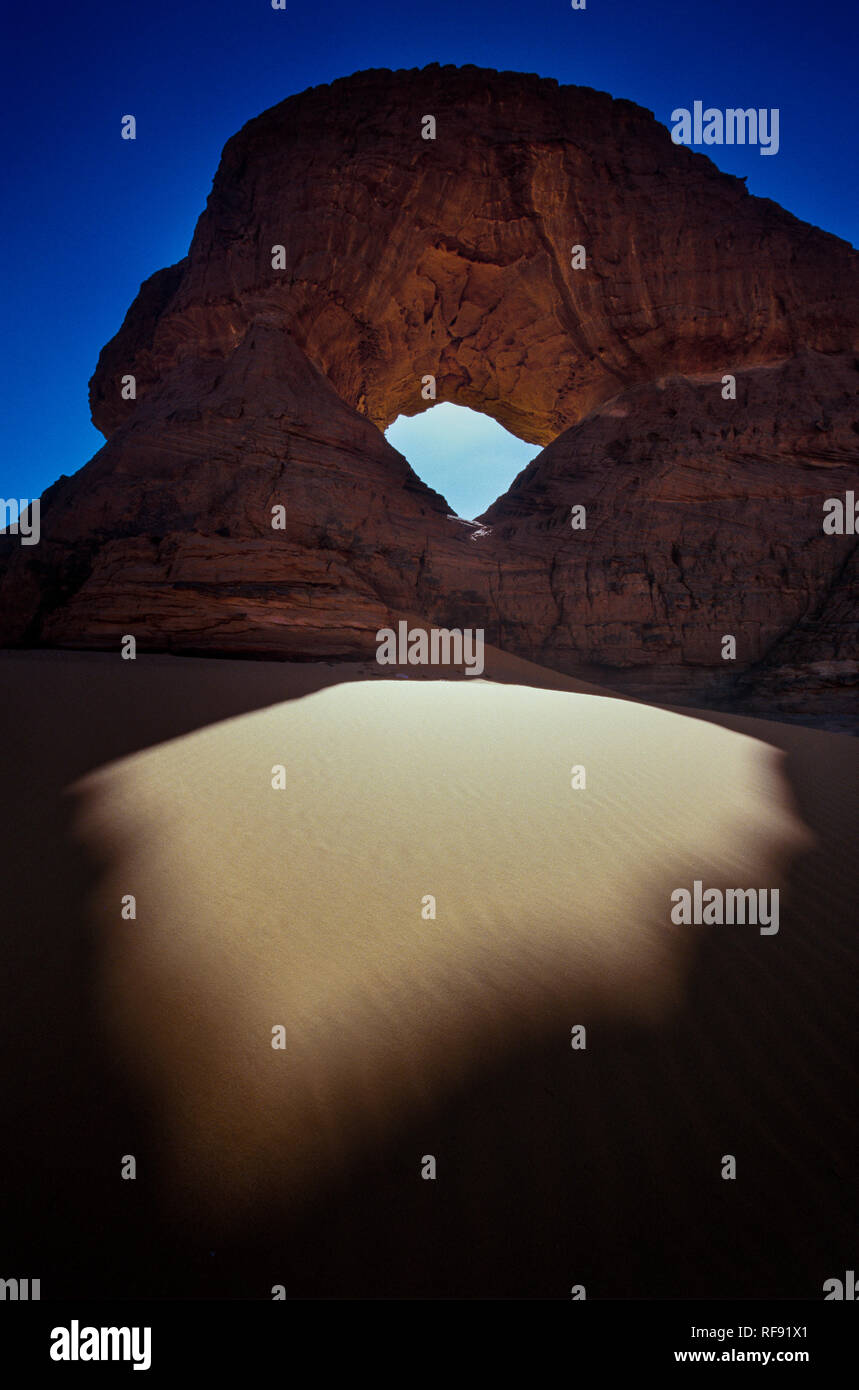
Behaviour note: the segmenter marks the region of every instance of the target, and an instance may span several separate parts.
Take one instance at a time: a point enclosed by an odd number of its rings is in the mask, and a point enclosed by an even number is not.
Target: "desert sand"
[[[261,1297],[278,1281],[294,1296],[564,1297],[580,1282],[592,1297],[811,1297],[850,1264],[853,1242],[849,968],[855,961],[857,744],[849,738],[751,719],[648,707],[489,650],[485,679],[381,679],[372,665],[292,664],[53,652],[2,654],[5,831],[4,1110],[17,1141],[3,1159],[10,1239],[22,1263],[42,1262],[56,1289]],[[699,879],[707,886],[780,889],[779,933],[764,937],[753,924],[672,926],[670,893]],[[124,1154],[138,1159],[135,1183],[118,1178]],[[727,1154],[737,1157],[736,1181],[720,1177]],[[436,1181],[420,1177],[426,1155],[436,1158]],[[585,1027],[587,1048],[571,1048],[571,1029]],[[586,787],[571,786],[572,767],[585,767]],[[137,900],[134,920],[121,916],[127,894]]]

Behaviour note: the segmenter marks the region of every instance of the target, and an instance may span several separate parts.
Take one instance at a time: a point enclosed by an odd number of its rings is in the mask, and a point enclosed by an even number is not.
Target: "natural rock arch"
[[[418,384],[426,371],[437,376],[441,398],[480,409],[529,442],[548,444],[597,404],[629,386],[679,371],[689,373],[770,361],[809,347],[828,352],[847,346],[856,319],[844,297],[851,248],[801,224],[773,203],[748,196],[742,181],[718,172],[709,160],[680,145],[644,109],[599,92],[526,75],[432,66],[419,72],[364,72],[288,99],[250,122],[228,143],[186,261],[170,270],[133,305],[120,333],[102,354],[91,390],[95,422],[107,433],[127,416],[115,395],[117,367],[136,372],[144,388],[192,350],[228,353],[259,317],[278,319],[345,400],[384,430],[398,414],[422,410]],[[428,111],[436,116],[436,139],[421,138],[421,116]],[[585,246],[586,269],[571,269],[571,247]],[[285,247],[285,270],[271,270],[273,245]]]
[[[138,630],[143,647],[294,655],[371,655],[374,631],[399,613],[487,628],[487,639],[561,669],[592,673],[628,688],[702,699],[730,692],[717,641],[729,616],[739,633],[739,673],[768,658],[849,574],[851,544],[820,536],[819,503],[856,455],[848,400],[855,389],[856,253],[844,243],[800,222],[672,139],[647,111],[608,95],[527,75],[433,66],[418,72],[367,72],[294,96],[250,122],[229,141],[186,259],[144,283],[117,336],[104,348],[91,384],[92,417],[110,441],[85,470],[46,493],[39,558],[4,543],[4,641],[113,646],[118,631]],[[427,408],[419,389],[426,372],[437,376],[438,398],[481,409],[524,439],[549,446],[489,513],[492,530],[477,541],[459,527],[379,434],[397,415]],[[573,544],[566,518],[572,503],[590,503],[595,525]],[[723,404],[717,384],[726,370],[738,376],[738,400]],[[289,524],[274,536],[268,520],[273,502],[284,505]],[[119,382],[131,372],[138,398],[123,401]],[[436,140],[421,138],[424,114],[436,116]],[[585,269],[571,268],[572,246],[585,247]],[[838,658],[839,636],[824,641],[824,659]],[[282,269],[272,268],[272,247],[283,246]]]

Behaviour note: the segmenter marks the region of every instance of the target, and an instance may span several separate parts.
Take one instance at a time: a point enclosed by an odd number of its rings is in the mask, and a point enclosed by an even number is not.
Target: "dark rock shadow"
[[[171,657],[142,693],[116,658],[45,654],[42,709],[36,710],[10,656],[3,661],[3,1006],[0,1015],[5,1062],[0,1089],[5,1136],[0,1163],[0,1277],[41,1278],[43,1297],[269,1298],[276,1283],[292,1298],[568,1298],[572,1284],[585,1284],[589,1298],[819,1298],[823,1281],[856,1266],[855,912],[859,856],[845,847],[856,818],[857,746],[854,742],[715,713],[677,712],[721,724],[783,748],[786,786],[815,841],[790,867],[778,937],[763,938],[750,928],[701,929],[682,1007],[652,1029],[593,1019],[585,1053],[571,1051],[567,1032],[522,1045],[329,1188],[295,1219],[273,1212],[226,1238],[203,1221],[165,1210],[146,1181],[121,1181],[121,1155],[133,1153],[144,1176],[158,1144],[157,1126],[112,1056],[92,990],[96,945],[83,910],[99,865],[84,858],[71,830],[70,784],[96,766],[215,721],[288,698],[276,666],[248,681],[246,663],[224,662],[205,699],[184,710]],[[337,668],[307,667],[291,694],[308,693],[340,677]],[[420,1158],[430,1152],[438,1158],[438,1181],[421,1181]],[[738,1181],[721,1180],[721,1155],[737,1155]]]

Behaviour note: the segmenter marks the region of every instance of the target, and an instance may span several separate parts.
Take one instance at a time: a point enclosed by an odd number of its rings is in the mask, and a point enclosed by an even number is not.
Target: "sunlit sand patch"
[[[559,1048],[569,1047],[570,1027],[606,1016],[649,1022],[671,1014],[682,999],[695,933],[670,925],[670,892],[695,880],[776,887],[791,856],[808,842],[780,772],[781,754],[750,737],[668,712],[606,697],[475,681],[348,683],[223,722],[105,767],[77,784],[79,833],[106,865],[91,902],[101,957],[103,1004],[120,1054],[146,1096],[163,1140],[162,1177],[200,1200],[239,1211],[256,1202],[296,1199],[474,1074],[533,1037],[556,1031]],[[121,920],[120,902],[135,895],[136,920]],[[586,789],[571,787],[573,765],[585,768]],[[285,790],[271,786],[275,766],[285,769]],[[286,1046],[271,1046],[278,1026]]]

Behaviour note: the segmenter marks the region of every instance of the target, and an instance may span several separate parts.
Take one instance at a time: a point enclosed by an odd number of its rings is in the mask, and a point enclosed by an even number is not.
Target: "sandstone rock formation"
[[[84,470],[44,494],[41,545],[27,549],[0,538],[0,642],[114,648],[128,631],[143,649],[314,657],[371,655],[377,629],[410,614],[438,624],[485,627],[488,642],[635,694],[843,720],[847,688],[855,678],[856,536],[822,533],[822,501],[857,486],[859,255],[845,243],[801,222],[672,139],[648,112],[623,100],[528,75],[434,66],[417,72],[367,71],[289,99],[252,121],[229,141],[186,260],[149,278],[101,358],[91,384],[92,416],[109,441]],[[455,518],[380,433],[399,414],[427,408],[419,389],[426,373],[437,377],[438,398],[475,407],[544,449],[476,528]],[[722,635],[737,636],[737,661],[722,660]],[[587,507],[587,529],[570,529],[572,505]],[[436,116],[437,139],[421,139],[423,115]],[[136,377],[137,400],[122,400],[121,379]],[[723,400],[721,378],[736,376],[736,400]],[[586,248],[586,269],[570,267],[575,244]],[[275,505],[285,507],[285,530],[271,529]],[[283,246],[283,269],[273,269],[272,247]]]

